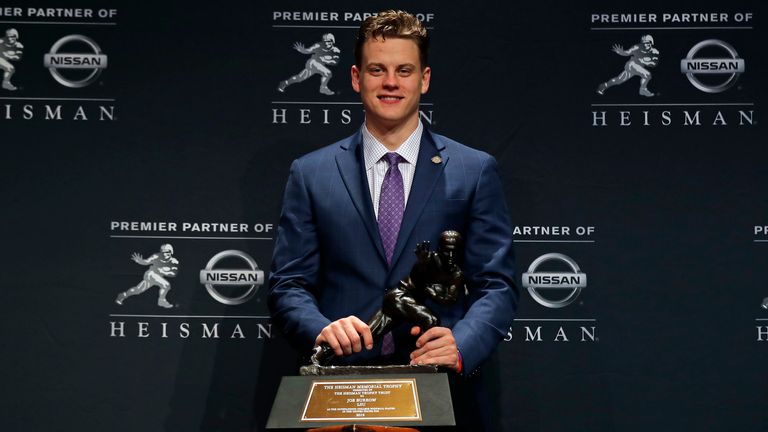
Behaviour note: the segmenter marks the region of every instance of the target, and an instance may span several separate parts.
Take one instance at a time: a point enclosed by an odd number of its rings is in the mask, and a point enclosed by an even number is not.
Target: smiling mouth
[[[383,102],[388,103],[392,103],[397,102],[403,99],[404,99],[404,97],[398,96],[393,96],[384,95],[380,96],[376,97]]]

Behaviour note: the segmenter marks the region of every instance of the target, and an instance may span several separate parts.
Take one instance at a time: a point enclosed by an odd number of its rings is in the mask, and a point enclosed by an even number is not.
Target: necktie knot
[[[404,160],[401,155],[395,152],[390,152],[385,154],[382,158],[383,159],[387,162],[390,167],[394,166]]]

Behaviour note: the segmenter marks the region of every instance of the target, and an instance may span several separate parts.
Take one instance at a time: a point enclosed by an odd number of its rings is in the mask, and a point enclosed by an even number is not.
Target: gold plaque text
[[[302,416],[301,421],[344,421],[365,419],[379,421],[400,421],[404,420],[422,421],[415,379],[381,379],[373,380],[361,379],[341,381],[331,380],[314,381],[306,401]]]

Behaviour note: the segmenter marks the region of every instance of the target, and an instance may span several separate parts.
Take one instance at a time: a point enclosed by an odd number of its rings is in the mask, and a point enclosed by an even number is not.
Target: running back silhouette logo
[[[18,43],[19,34],[17,30],[13,28],[10,28],[5,31],[5,37],[0,40],[0,68],[3,72],[2,82],[1,87],[6,90],[14,91],[18,88],[11,83],[11,78],[15,72],[15,68],[11,63],[11,61],[17,61],[21,60],[23,46],[19,41]]]
[[[319,93],[326,95],[333,95],[336,93],[327,86],[333,75],[329,66],[337,66],[340,58],[340,49],[335,46],[335,38],[333,34],[327,33],[322,36],[322,41],[318,42],[307,48],[302,43],[298,42],[294,43],[293,48],[302,54],[310,55],[303,70],[287,79],[280,82],[277,90],[282,93],[290,85],[302,82],[317,74],[321,75],[320,82]]]
[[[171,283],[165,278],[171,278],[177,276],[179,269],[179,261],[173,257],[174,251],[173,246],[169,244],[164,244],[160,246],[160,251],[145,259],[139,253],[133,253],[131,258],[134,262],[143,266],[150,266],[145,272],[141,281],[133,287],[123,292],[119,293],[115,300],[118,305],[123,305],[124,301],[129,297],[141,294],[154,286],[159,287],[158,306],[165,308],[172,308],[175,306],[167,301],[167,295],[171,288]]]
[[[651,97],[656,95],[648,89],[648,84],[652,77],[652,73],[647,69],[656,67],[659,62],[659,52],[654,46],[654,38],[650,35],[643,35],[640,44],[636,44],[626,50],[621,45],[616,44],[612,47],[612,51],[621,56],[630,58],[625,64],[624,69],[619,75],[599,85],[596,92],[602,96],[608,88],[625,83],[633,77],[638,76],[640,80],[639,94],[646,97]]]

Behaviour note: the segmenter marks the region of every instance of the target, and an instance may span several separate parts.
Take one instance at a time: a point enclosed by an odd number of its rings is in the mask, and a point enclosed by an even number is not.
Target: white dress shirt
[[[362,135],[365,167],[371,196],[376,217],[378,218],[378,212],[381,188],[384,178],[389,166],[382,158],[389,150],[373,136],[364,124],[362,130]],[[398,168],[403,178],[404,194],[404,203],[406,207],[415,171],[423,129],[423,124],[419,122],[417,128],[395,151],[406,161],[398,163]]]

